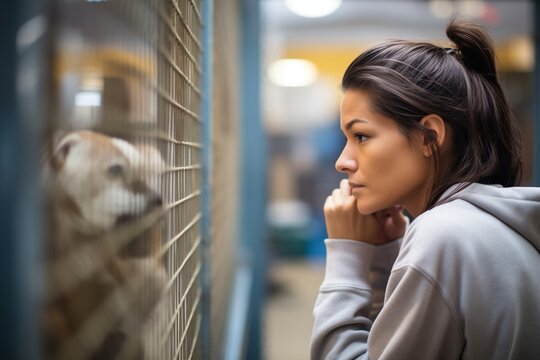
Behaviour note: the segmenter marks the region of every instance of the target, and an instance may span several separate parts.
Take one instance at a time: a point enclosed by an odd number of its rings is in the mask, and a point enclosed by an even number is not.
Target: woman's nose
[[[344,150],[337,160],[335,166],[336,170],[340,172],[348,174],[353,172],[356,171],[357,167],[357,162],[353,159],[347,156],[347,155]]]

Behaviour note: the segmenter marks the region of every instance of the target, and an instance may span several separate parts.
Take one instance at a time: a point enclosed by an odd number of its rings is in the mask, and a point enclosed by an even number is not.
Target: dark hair
[[[393,119],[408,139],[420,132],[434,153],[433,160],[435,177],[424,208],[428,209],[443,201],[440,197],[451,185],[463,183],[460,189],[474,182],[507,186],[517,185],[521,176],[521,139],[519,130],[497,78],[493,48],[490,38],[480,26],[467,22],[452,20],[446,30],[447,37],[455,44],[456,48],[442,48],[430,43],[396,40],[383,43],[364,52],[349,65],[342,79],[342,89],[366,90],[370,97],[374,111]],[[420,119],[429,114],[436,114],[443,118],[452,135],[452,158],[449,167],[440,172],[440,153],[435,133],[420,124]]]

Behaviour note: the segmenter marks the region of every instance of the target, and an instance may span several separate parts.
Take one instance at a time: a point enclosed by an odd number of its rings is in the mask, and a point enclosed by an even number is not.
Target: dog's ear
[[[72,133],[61,138],[54,147],[54,148],[51,160],[51,165],[54,171],[57,172],[62,168],[69,153],[74,145],[80,141],[80,137],[76,134]]]

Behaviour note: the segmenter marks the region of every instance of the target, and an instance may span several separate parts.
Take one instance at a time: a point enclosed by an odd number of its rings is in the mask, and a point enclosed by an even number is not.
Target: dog
[[[125,140],[86,130],[67,133],[51,143],[42,164],[43,178],[49,208],[51,233],[47,248],[47,260],[50,276],[49,286],[55,289],[45,307],[45,341],[47,355],[56,358],[119,358],[128,344],[143,358],[154,358],[157,349],[148,341],[144,331],[134,330],[146,326],[155,331],[163,321],[163,312],[157,307],[168,277],[160,258],[161,243],[159,225],[153,226],[126,243],[117,244],[111,241],[115,232],[133,225],[143,216],[162,211],[164,207],[161,194],[159,174],[166,168],[162,157],[154,146],[146,144],[133,144]],[[84,257],[89,248],[104,250],[102,256],[91,264],[85,274],[78,269],[63,268],[54,264],[71,264],[62,260],[68,258],[81,259],[80,264],[89,262]],[[108,320],[107,311],[123,313],[106,326],[95,319],[93,325],[88,324],[101,311],[103,321]],[[70,272],[83,274],[78,277],[72,276],[70,281],[59,281]]]

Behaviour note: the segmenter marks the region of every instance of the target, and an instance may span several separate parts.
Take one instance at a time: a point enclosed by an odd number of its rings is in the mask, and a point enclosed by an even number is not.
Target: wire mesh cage
[[[199,0],[115,0],[107,1],[57,0],[52,3],[52,114],[49,129],[49,140],[43,160],[43,177],[46,190],[50,229],[47,244],[47,294],[44,306],[44,357],[63,359],[110,359],[115,358],[182,359],[201,358],[200,328],[201,218],[201,120],[200,116],[201,40],[202,21]]]

